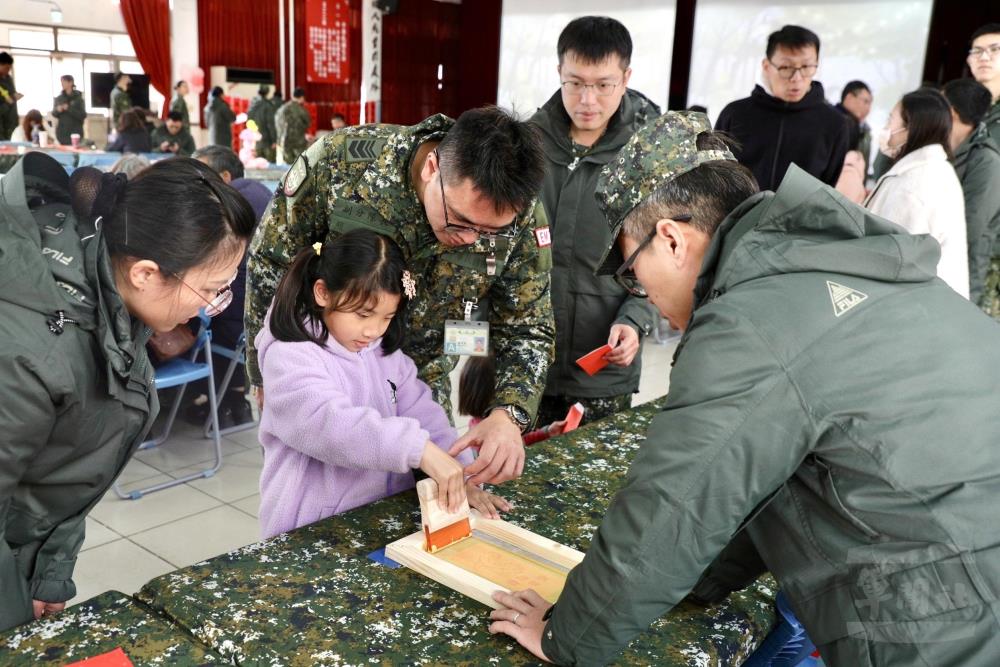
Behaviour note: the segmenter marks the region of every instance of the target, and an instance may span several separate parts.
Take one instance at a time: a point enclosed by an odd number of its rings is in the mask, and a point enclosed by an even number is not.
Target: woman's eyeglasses
[[[644,288],[638,281],[632,268],[639,254],[650,244],[657,234],[656,224],[634,251],[616,271],[613,277],[616,283],[634,297],[646,298],[647,294]],[[688,213],[671,216],[671,220],[678,222],[690,222],[692,215]]]
[[[232,290],[232,284],[235,280],[238,274],[234,274],[230,280],[222,287],[218,289],[215,295],[212,299],[205,298],[200,291],[187,284],[178,274],[173,274],[183,285],[196,294],[202,300],[206,303],[205,312],[208,317],[215,317],[225,310],[232,303],[234,296]]]

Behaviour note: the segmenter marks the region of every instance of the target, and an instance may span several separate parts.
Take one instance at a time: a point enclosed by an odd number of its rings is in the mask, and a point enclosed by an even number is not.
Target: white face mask
[[[896,130],[892,130],[888,127],[884,127],[879,131],[878,139],[880,151],[888,157],[893,159],[899,154],[905,143],[894,147],[890,146],[889,142],[892,136],[900,132],[906,131],[906,128],[900,128]]]

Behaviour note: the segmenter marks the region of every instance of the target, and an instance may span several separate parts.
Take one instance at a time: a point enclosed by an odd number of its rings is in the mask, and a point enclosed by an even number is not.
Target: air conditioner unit
[[[257,91],[261,85],[268,85],[274,88],[274,70],[267,70],[222,66],[212,66],[210,70],[210,81],[211,87],[219,86],[225,91],[225,95],[250,99],[257,95]]]

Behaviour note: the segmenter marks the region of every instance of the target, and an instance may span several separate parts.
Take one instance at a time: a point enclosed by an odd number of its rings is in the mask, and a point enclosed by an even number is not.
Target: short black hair
[[[346,124],[346,119],[344,115],[339,113],[333,113],[331,116],[331,120],[340,119],[340,120],[345,122]]]
[[[12,65],[14,61],[12,56],[8,52],[4,51],[0,53],[0,65]]]
[[[814,46],[818,57],[820,50],[820,39],[814,32],[804,27],[792,25],[785,25],[779,30],[770,34],[767,43],[766,56],[770,59],[779,46],[792,50],[800,50],[810,46]]]
[[[953,157],[950,145],[952,121],[949,103],[939,91],[929,88],[921,88],[903,96],[900,102],[902,120],[907,130],[907,139],[900,152],[895,158],[894,164],[907,155],[926,146],[940,144],[948,156],[950,161]]]
[[[403,290],[402,280],[406,266],[402,251],[393,240],[369,230],[357,229],[346,232],[331,242],[324,242],[318,255],[312,247],[305,248],[298,253],[277,287],[268,324],[273,336],[283,342],[312,342],[323,346],[330,335],[322,315],[329,311],[356,312],[372,306],[381,291],[400,296],[399,306],[382,339],[381,347],[387,355],[399,349],[405,335],[405,313],[408,299]],[[316,302],[313,288],[317,280],[322,280],[337,301],[333,308],[324,308]]]
[[[688,111],[703,113],[707,115],[708,111],[704,105],[692,105],[687,108]]]
[[[975,127],[979,125],[988,112],[992,104],[992,94],[984,85],[971,78],[955,79],[946,83],[942,89],[943,94],[956,114],[963,123]]]
[[[211,97],[215,98],[223,96],[224,92],[223,88],[219,86],[216,86],[211,89],[210,94]]]
[[[494,401],[496,380],[496,365],[494,355],[484,356],[472,356],[468,358],[460,375],[458,397],[458,414],[478,419],[485,418]]]
[[[863,90],[872,93],[868,85],[862,81],[858,80],[852,80],[845,85],[842,91],[841,98],[841,102],[843,102],[849,94],[857,95],[858,92]]]
[[[176,111],[170,111],[167,115],[167,119],[178,122],[183,122],[183,116],[180,112]]]
[[[116,84],[124,77],[130,76],[128,74],[120,71],[115,73],[114,80]]]
[[[518,212],[525,211],[539,193],[544,175],[544,157],[538,132],[534,124],[519,120],[506,111],[496,106],[486,106],[464,112],[444,137],[437,149],[441,160],[447,167],[446,180],[450,185],[469,178],[477,190],[492,202],[498,214],[510,208]]]
[[[601,16],[585,16],[573,20],[562,30],[557,43],[557,55],[561,65],[565,55],[570,50],[583,62],[587,64],[602,63],[613,55],[618,55],[623,70],[629,67],[633,47],[630,33],[624,25],[613,18]]]
[[[294,98],[298,98],[305,97],[305,89],[301,87],[297,87],[293,89],[292,96]]]
[[[1000,34],[1000,23],[992,22],[983,25],[973,33],[970,39],[970,44],[980,37],[987,34]]]
[[[266,85],[261,85],[258,89],[258,94],[265,97],[269,94],[270,90],[270,87]]]
[[[245,174],[244,166],[235,152],[230,148],[226,146],[214,145],[207,145],[196,150],[191,156],[196,159],[203,159],[215,172],[220,174],[224,171],[228,171],[232,179],[244,178]]]
[[[728,214],[747,199],[760,190],[753,173],[746,167],[738,162],[730,160],[712,160],[704,163],[664,183],[632,210],[625,218],[623,230],[631,238],[637,240],[648,234],[659,220],[687,213],[692,214],[691,225],[711,237]],[[728,136],[720,132],[706,131],[697,136],[696,145],[699,150],[727,150],[733,145]]]
[[[175,90],[180,88],[180,87],[186,83],[186,81],[184,80],[178,80],[175,85],[174,88]]]

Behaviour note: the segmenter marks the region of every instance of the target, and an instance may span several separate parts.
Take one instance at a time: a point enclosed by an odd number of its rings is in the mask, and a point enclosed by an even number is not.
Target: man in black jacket
[[[791,162],[829,185],[834,185],[838,179],[848,147],[849,127],[847,120],[826,101],[822,84],[812,80],[817,71],[820,45],[819,37],[810,30],[797,26],[787,25],[769,36],[765,58],[762,62],[762,77],[764,85],[756,85],[750,97],[735,101],[725,107],[718,118],[715,129],[727,132],[739,142],[740,146],[735,152],[737,159],[752,170],[762,190],[776,190]]]

